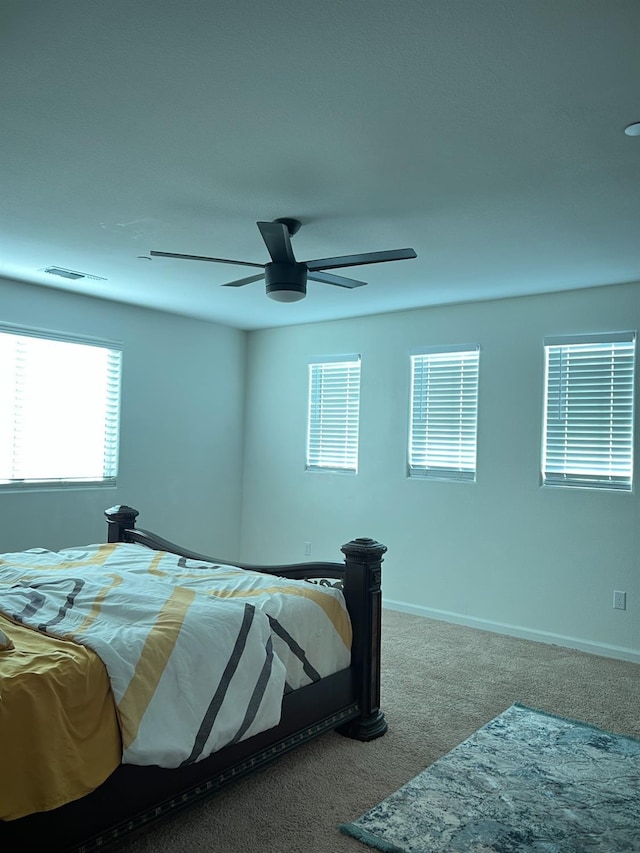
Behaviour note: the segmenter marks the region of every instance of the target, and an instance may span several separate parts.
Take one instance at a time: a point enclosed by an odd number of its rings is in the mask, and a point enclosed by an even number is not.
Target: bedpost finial
[[[388,550],[386,546],[368,537],[359,537],[343,545],[341,549],[345,556],[367,561],[381,560],[383,554]]]
[[[115,505],[103,511],[108,520],[119,521],[128,518],[134,519],[139,515],[139,511],[127,505]]]
[[[125,531],[134,527],[136,518],[139,514],[139,511],[127,505],[115,505],[104,511],[108,526],[108,543],[125,541]]]

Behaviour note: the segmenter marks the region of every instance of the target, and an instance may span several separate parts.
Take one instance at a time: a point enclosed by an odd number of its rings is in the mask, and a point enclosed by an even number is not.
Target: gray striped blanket
[[[185,559],[166,552],[156,552],[139,545],[120,543],[93,545],[54,552],[38,549],[0,556],[0,612],[25,626],[86,645],[97,653],[106,667],[117,709],[123,744],[123,762],[174,767],[200,760],[216,750],[276,725],[280,719],[282,694],[350,665],[351,627],[340,590]]]

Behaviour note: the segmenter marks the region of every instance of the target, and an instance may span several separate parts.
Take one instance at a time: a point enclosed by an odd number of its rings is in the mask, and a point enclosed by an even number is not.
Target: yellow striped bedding
[[[336,589],[187,559],[134,544],[111,543],[52,552],[41,549],[0,555],[0,612],[15,623],[92,649],[104,663],[114,701],[122,742],[122,762],[175,767],[197,761],[228,744],[240,741],[279,723],[282,694],[350,666],[351,626],[342,593]],[[0,656],[0,691],[4,691],[3,664]]]

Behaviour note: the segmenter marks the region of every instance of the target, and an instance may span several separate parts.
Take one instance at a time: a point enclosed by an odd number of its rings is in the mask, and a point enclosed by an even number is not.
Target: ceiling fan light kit
[[[263,264],[219,258],[181,254],[151,250],[151,256],[232,264],[262,268],[264,272],[227,283],[222,286],[239,287],[263,279],[266,283],[266,292],[269,297],[280,302],[292,302],[302,300],[306,295],[307,279],[350,289],[366,285],[366,282],[326,272],[330,269],[416,258],[416,252],[410,248],[320,259],[298,262],[294,255],[290,238],[300,229],[301,221],[290,218],[282,218],[269,222],[258,221],[257,224],[271,258],[269,263]]]
[[[298,301],[306,297],[307,275],[307,266],[302,263],[282,264],[273,262],[265,265],[265,272],[266,292],[269,297],[277,301],[284,302]]]

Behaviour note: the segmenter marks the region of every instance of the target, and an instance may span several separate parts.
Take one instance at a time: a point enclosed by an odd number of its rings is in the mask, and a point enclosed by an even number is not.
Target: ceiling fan
[[[300,262],[296,261],[291,244],[291,237],[300,229],[301,221],[290,218],[280,218],[270,222],[258,221],[257,225],[271,257],[270,263],[262,264],[226,259],[173,253],[151,250],[150,256],[214,262],[261,268],[261,273],[227,283],[222,286],[233,287],[243,286],[262,279],[266,280],[266,292],[269,297],[280,302],[291,302],[303,299],[306,294],[307,279],[347,288],[362,287],[368,283],[325,272],[329,269],[415,258],[417,253],[410,248],[318,259]]]

